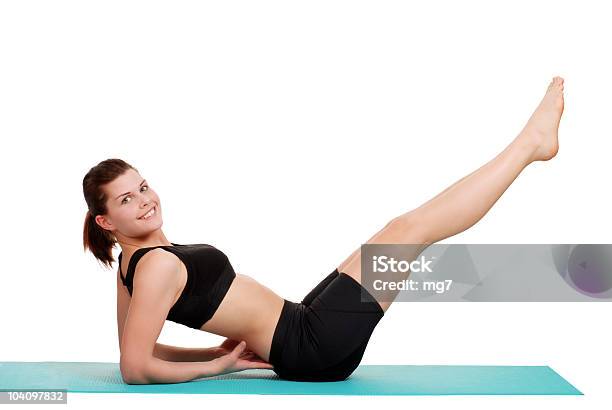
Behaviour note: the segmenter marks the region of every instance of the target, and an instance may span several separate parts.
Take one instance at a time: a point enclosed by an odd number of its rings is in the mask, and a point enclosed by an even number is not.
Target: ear
[[[101,215],[96,215],[94,219],[97,224],[101,227],[106,230],[110,230],[113,228],[112,224],[111,224],[106,220],[105,216]]]

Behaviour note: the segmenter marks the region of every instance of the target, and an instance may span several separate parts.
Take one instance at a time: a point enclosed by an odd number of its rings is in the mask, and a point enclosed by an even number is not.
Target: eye
[[[147,188],[146,190],[147,192],[149,187],[146,184],[141,187],[141,191],[142,193],[142,188]],[[128,195],[122,200],[122,204],[125,203],[126,199],[131,196],[129,195]]]

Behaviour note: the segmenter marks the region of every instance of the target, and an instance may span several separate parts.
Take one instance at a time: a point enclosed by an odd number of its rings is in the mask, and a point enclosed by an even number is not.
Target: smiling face
[[[159,197],[142,176],[133,169],[129,169],[123,174],[111,182],[102,187],[107,196],[106,203],[108,211],[106,215],[95,215],[95,221],[103,228],[111,231],[120,240],[125,237],[136,238],[145,238],[150,236],[160,229],[163,223]],[[153,209],[153,215],[148,214]]]

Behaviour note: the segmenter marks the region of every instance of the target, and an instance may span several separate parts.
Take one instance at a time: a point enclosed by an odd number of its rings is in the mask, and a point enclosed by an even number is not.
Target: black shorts
[[[274,366],[273,370],[280,378],[296,381],[336,381],[345,380],[359,365],[373,330],[385,313],[373,296],[354,279],[348,275],[336,269],[324,279],[298,304],[285,299],[280,317],[275,329],[271,346],[269,362]]]

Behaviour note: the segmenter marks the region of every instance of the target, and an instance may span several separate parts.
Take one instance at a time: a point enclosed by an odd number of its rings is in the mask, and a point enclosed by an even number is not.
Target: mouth
[[[157,215],[157,208],[155,205],[151,210],[141,217],[140,217],[136,219],[143,220],[148,220],[152,218],[156,215]]]

